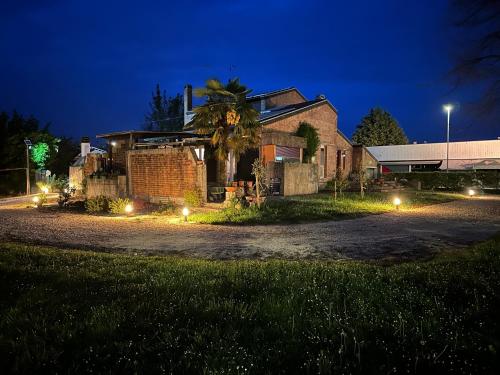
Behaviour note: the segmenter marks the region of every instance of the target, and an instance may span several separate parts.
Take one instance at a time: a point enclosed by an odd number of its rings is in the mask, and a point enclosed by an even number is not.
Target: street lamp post
[[[453,108],[454,107],[450,104],[448,104],[443,106],[444,109],[447,113],[447,141],[446,160],[446,171],[448,174],[449,170],[449,144],[450,124],[450,115]]]
[[[29,149],[31,148],[32,144],[30,140],[29,139],[25,139],[24,142],[26,146],[26,195],[29,195],[30,193],[30,176],[29,157]]]

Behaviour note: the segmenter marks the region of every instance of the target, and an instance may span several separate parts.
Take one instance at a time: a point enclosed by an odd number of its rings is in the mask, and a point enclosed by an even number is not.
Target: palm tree
[[[246,101],[246,97],[251,90],[240,84],[238,77],[230,80],[225,85],[217,79],[211,79],[207,81],[205,87],[194,89],[195,95],[199,97],[207,97],[204,105],[194,108],[193,125],[198,133],[211,135],[211,143],[215,150],[215,156],[220,161],[219,166],[219,182],[227,182],[226,171],[228,158],[234,167],[240,155],[250,148],[258,146],[260,139],[258,117],[258,112]]]

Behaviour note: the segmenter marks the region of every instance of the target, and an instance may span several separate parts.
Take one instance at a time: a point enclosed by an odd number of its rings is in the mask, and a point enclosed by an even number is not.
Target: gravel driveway
[[[385,258],[402,260],[429,256],[442,249],[455,249],[489,238],[500,231],[500,197],[486,196],[424,207],[416,209],[371,216],[350,220],[290,225],[249,226],[243,227],[184,224],[172,224],[165,218],[125,218],[101,217],[55,211],[39,211],[34,209],[16,208],[0,205],[0,239],[116,252],[150,254],[169,254],[216,259],[259,258],[324,259],[381,259]]]

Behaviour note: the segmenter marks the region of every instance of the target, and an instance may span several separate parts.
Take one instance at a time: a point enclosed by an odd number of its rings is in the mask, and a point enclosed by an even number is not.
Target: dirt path
[[[418,209],[371,216],[350,220],[294,225],[247,226],[243,227],[182,224],[169,224],[165,218],[126,218],[96,217],[80,214],[63,213],[58,211],[48,212],[27,209],[0,207],[0,238],[45,244],[130,253],[153,254],[174,254],[215,259],[257,258],[322,259],[326,258],[379,259],[384,258],[409,259],[428,256],[443,248],[459,248],[488,238],[500,231],[500,197],[489,196],[424,207]]]

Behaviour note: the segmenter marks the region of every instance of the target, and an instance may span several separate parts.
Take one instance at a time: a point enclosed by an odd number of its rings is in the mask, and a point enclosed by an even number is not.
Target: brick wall
[[[336,136],[336,142],[337,150],[345,152],[345,169],[343,166],[343,160],[340,161],[344,176],[348,176],[352,172],[353,168],[353,148],[351,144],[341,135],[337,131]]]
[[[183,198],[185,191],[199,189],[202,193],[203,198],[206,199],[207,189],[206,180],[206,166],[204,162],[197,159],[193,149],[189,147],[182,148],[173,148],[142,150],[132,150],[127,152],[129,194],[132,196],[150,200],[164,197],[179,198]]]
[[[114,171],[120,172],[124,172],[126,167],[126,153],[130,148],[128,140],[124,139],[117,139],[113,141],[117,144],[111,148],[112,167]]]
[[[337,114],[333,108],[326,102],[322,102],[314,107],[293,115],[277,119],[264,125],[266,129],[286,132],[294,134],[297,130],[299,123],[303,121],[307,122],[317,129],[321,143],[326,148],[326,156],[325,177],[319,182],[325,182],[331,179],[335,175],[337,162],[337,150],[346,150],[347,157],[346,164],[346,170],[350,171],[352,167],[352,146],[341,136],[337,132]],[[320,149],[316,155],[316,163],[320,163]]]
[[[360,145],[355,145],[353,151],[353,169],[356,170],[368,168],[377,168],[378,164],[377,160],[367,151],[365,147]]]
[[[292,90],[284,93],[279,94],[269,97],[265,99],[265,107],[266,109],[293,104],[301,103],[306,101],[296,90]]]

